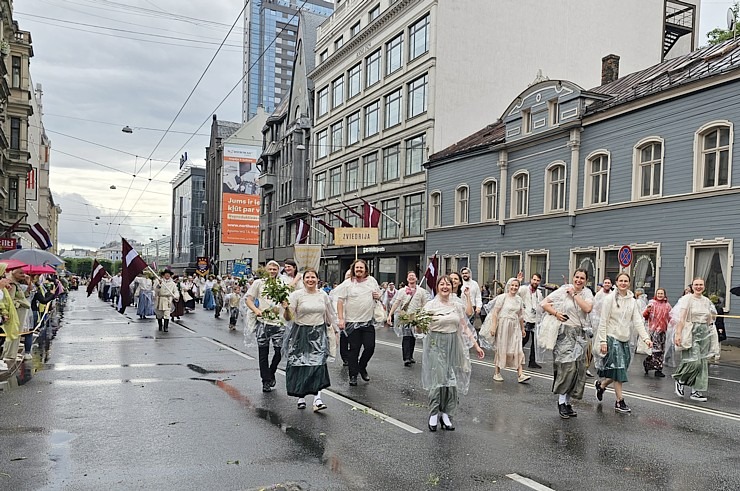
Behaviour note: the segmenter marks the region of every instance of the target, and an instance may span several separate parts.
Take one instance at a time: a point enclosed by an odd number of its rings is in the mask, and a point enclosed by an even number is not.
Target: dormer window
[[[554,127],[559,125],[560,121],[559,112],[559,104],[557,100],[553,100],[548,102],[548,110],[550,127]]]
[[[531,109],[525,109],[521,111],[522,117],[522,133],[527,134],[532,132],[532,118]]]

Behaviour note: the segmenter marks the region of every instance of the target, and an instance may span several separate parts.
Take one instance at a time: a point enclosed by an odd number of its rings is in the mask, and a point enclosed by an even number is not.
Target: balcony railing
[[[257,185],[263,189],[270,189],[275,187],[277,183],[277,179],[275,173],[266,172],[259,175]]]

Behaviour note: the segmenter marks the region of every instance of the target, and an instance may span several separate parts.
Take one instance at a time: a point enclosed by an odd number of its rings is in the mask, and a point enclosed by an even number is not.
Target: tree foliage
[[[735,26],[734,30],[719,28],[713,29],[707,33],[708,43],[710,45],[715,45],[734,38],[740,37],[740,27],[737,22],[740,11],[740,1],[736,1],[731,8],[735,19]]]

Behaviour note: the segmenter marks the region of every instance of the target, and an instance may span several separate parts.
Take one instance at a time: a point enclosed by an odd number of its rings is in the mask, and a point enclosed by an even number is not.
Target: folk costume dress
[[[523,338],[522,334],[523,316],[523,299],[517,294],[509,294],[507,285],[507,292],[496,297],[495,302],[480,331],[481,336],[494,338],[487,341],[494,341],[495,351],[494,365],[499,369],[510,368],[518,369],[525,363],[525,356],[523,350]],[[494,336],[490,336],[491,332],[495,332]]]
[[[327,360],[336,356],[336,334],[333,326],[336,322],[336,316],[330,297],[321,290],[311,293],[303,289],[292,291],[289,297],[289,304],[294,316],[285,334],[283,348],[287,359],[286,372],[286,387],[288,395],[302,398],[309,394],[316,395],[323,389],[330,386]]]
[[[215,310],[215,303],[213,295],[212,289],[215,284],[215,280],[207,279],[203,285],[204,291],[203,301],[203,305],[204,309],[209,310]]]
[[[137,314],[142,319],[146,317],[155,315],[153,288],[153,283],[151,279],[144,277],[140,277],[136,279],[138,293]]]

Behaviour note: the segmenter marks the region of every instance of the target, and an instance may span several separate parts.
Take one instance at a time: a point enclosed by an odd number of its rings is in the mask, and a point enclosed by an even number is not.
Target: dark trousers
[[[531,344],[529,358],[529,363],[532,364],[536,363],[536,348],[535,331],[535,327],[534,323],[525,323],[526,334],[522,342],[524,348],[531,338]]]
[[[403,361],[407,361],[413,359],[414,350],[416,342],[416,338],[413,336],[402,336],[402,353]]]
[[[349,337],[344,334],[345,333],[340,333],[339,339],[339,343],[340,355],[343,362],[349,363],[349,354],[350,348],[349,341]]]
[[[258,346],[259,366],[261,379],[263,383],[268,383],[275,379],[275,374],[281,359],[281,348],[277,347],[273,347],[274,352],[271,364],[269,361],[269,351],[270,347],[269,344],[266,346]]]
[[[349,339],[350,350],[348,354],[349,368],[349,376],[357,376],[360,371],[365,371],[368,363],[374,354],[375,346],[375,327],[371,324],[356,329],[350,334]],[[361,357],[360,352],[361,347],[363,349]]]

